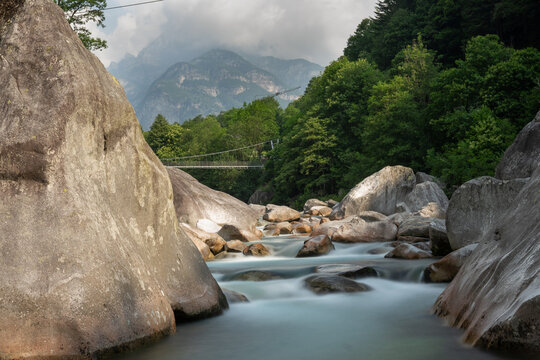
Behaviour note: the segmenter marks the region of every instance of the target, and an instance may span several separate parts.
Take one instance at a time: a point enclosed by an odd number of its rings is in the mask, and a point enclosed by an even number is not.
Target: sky
[[[94,35],[108,41],[108,49],[95,52],[105,66],[119,61],[128,54],[135,56],[148,44],[159,37],[172,46],[196,46],[201,49],[220,48],[234,50],[264,56],[273,56],[286,59],[303,58],[324,66],[341,56],[349,36],[353,33],[362,19],[372,15],[376,0],[165,0],[161,2],[106,11],[105,29],[98,27],[91,23],[89,27]],[[130,4],[149,0],[107,0],[108,7]]]

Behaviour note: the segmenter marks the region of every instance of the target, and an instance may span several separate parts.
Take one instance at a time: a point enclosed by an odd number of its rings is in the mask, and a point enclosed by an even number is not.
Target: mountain
[[[110,64],[109,70],[123,85],[144,129],[148,129],[159,112],[170,122],[182,122],[198,115],[207,115],[229,109],[271,94],[300,86],[299,90],[281,95],[277,98],[283,107],[301,94],[312,77],[319,74],[323,67],[302,59],[288,60],[250,55],[241,56],[231,51],[214,49],[188,62],[184,61],[173,64],[165,72],[160,74],[160,69],[167,63],[149,55],[154,51],[143,51],[136,57],[130,56],[117,63]]]

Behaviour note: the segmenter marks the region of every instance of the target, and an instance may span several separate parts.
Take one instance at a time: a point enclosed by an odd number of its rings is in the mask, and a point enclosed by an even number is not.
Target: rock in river
[[[368,291],[372,289],[368,285],[354,281],[348,278],[337,275],[329,274],[320,274],[318,275],[314,275],[307,277],[304,281],[305,286],[314,293],[321,295],[331,293],[348,292],[346,293]]]
[[[335,248],[332,242],[328,236],[324,235],[320,235],[311,238],[305,241],[303,246],[297,253],[296,257],[310,257],[323,255],[327,254]]]
[[[145,141],[135,114],[120,85],[106,70],[98,59],[84,47],[65,19],[64,12],[50,0],[2,0],[0,7],[0,96],[0,234],[0,353],[2,358],[87,358],[133,346],[175,331],[175,318],[197,317],[218,313],[226,306],[226,300],[193,243],[179,227],[174,207],[171,184],[167,172]]]

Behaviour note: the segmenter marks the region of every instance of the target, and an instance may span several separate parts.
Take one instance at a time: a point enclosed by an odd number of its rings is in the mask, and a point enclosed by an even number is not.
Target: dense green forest
[[[304,95],[283,110],[273,98],[258,100],[216,116],[198,117],[181,125],[168,123],[160,115],[145,135],[149,144],[160,157],[193,155],[229,149],[278,138],[282,141],[277,148],[262,155],[267,159],[264,170],[191,170],[192,174],[205,184],[246,200],[255,189],[262,188],[274,191],[274,202],[297,205],[311,197],[338,199],[363,178],[387,165],[403,165],[438,176],[446,185],[449,193],[463,182],[480,175],[493,175],[496,164],[519,130],[534,117],[540,106],[540,29],[535,22],[540,16],[538,1],[380,0],[377,5],[374,17],[363,20],[349,40],[343,56],[329,65],[321,75],[312,79]]]

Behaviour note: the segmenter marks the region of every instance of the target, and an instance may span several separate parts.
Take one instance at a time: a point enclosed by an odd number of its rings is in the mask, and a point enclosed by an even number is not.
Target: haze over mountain
[[[322,70],[321,66],[302,59],[286,60],[268,56],[244,55],[244,58],[233,51],[213,49],[188,62],[181,60],[187,56],[174,48],[167,49],[167,56],[155,56],[157,50],[166,47],[158,40],[146,48],[136,57],[129,55],[118,63],[112,63],[108,70],[120,81],[137,113],[140,122],[144,129],[148,129],[159,112],[170,122],[182,122],[198,115],[207,115],[229,109],[271,94],[300,86],[299,90],[278,96],[278,101],[284,106],[302,94],[310,79]],[[175,64],[173,58],[182,59]]]

